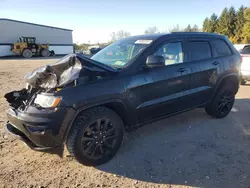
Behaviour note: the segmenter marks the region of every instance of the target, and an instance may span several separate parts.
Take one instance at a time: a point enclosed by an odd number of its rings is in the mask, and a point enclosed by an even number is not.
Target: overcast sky
[[[181,27],[185,27],[189,24],[197,24],[200,28],[206,16],[210,16],[214,12],[219,15],[223,9],[223,8],[233,6],[237,9],[242,5],[250,7],[250,0],[170,0],[172,1],[164,0],[70,0],[42,0],[38,1],[30,0],[0,0],[0,18],[6,18],[58,27],[68,28],[73,30],[73,40],[78,43],[89,42],[93,43],[100,42],[106,42],[110,40],[110,34],[119,30],[125,30],[131,33],[132,35],[143,34],[145,29],[151,26],[155,26],[161,31],[165,31],[171,28],[177,24]],[[1,31],[1,24],[0,26],[0,33]]]

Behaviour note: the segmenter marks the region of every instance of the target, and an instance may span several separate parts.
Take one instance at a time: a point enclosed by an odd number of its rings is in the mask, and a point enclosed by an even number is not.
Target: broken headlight
[[[49,96],[38,94],[36,97],[36,98],[34,102],[36,104],[44,108],[54,108],[58,106],[61,101],[62,98],[61,97]]]

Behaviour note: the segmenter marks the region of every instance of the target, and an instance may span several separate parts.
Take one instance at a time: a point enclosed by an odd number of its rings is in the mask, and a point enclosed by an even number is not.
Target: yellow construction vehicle
[[[37,44],[36,42],[36,38],[34,37],[20,37],[18,42],[15,43],[11,45],[11,51],[16,54],[22,56],[26,58],[30,58],[33,56],[38,56],[47,57],[51,55],[55,55],[54,51],[49,51],[49,44]]]

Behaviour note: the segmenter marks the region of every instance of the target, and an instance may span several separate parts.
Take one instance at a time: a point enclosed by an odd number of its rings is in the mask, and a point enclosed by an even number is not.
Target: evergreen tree
[[[190,24],[188,24],[188,26],[183,30],[186,32],[192,32],[192,29]]]
[[[229,24],[229,13],[227,8],[224,8],[224,9],[218,20],[218,25],[216,29],[216,32],[224,35],[230,36],[229,27],[228,22]]]
[[[250,8],[247,8],[242,5],[237,12],[235,11],[234,7],[226,8],[224,8],[219,18],[218,18],[216,14],[212,14],[208,19],[208,17],[204,19],[203,26],[203,31],[206,32],[215,32],[228,36],[230,40],[234,43],[250,43]]]
[[[229,37],[232,41],[232,39],[235,35],[236,31],[236,15],[234,7],[230,7],[228,14],[229,18],[228,19],[228,29]]]
[[[250,8],[248,8],[244,10],[244,15],[245,21],[242,33],[242,37],[244,38],[243,41],[243,43],[247,44],[250,43]]]
[[[208,25],[208,29],[209,27],[208,32],[216,32],[217,25],[218,19],[217,15],[214,13],[213,13],[210,18]]]
[[[232,42],[235,43],[242,43],[243,39],[244,39],[242,35],[242,32],[245,21],[244,15],[244,11],[246,8],[242,5],[239,9],[236,14],[235,30],[235,36],[233,38]]]
[[[203,30],[202,28],[203,32],[210,32],[208,31],[209,29],[209,19],[210,18],[206,17],[203,23]]]

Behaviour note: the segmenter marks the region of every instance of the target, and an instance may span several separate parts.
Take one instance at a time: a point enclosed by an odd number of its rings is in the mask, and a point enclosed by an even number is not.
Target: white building
[[[18,41],[19,37],[23,36],[26,37],[36,37],[36,42],[41,44],[45,44],[47,43],[50,45],[49,50],[54,50],[54,51],[56,55],[72,53],[73,51],[73,47],[72,30],[68,29],[60,28],[49,26],[31,23],[20,21],[2,18],[0,18],[0,57],[3,56],[7,56],[14,55],[11,51],[10,49],[12,44]]]

